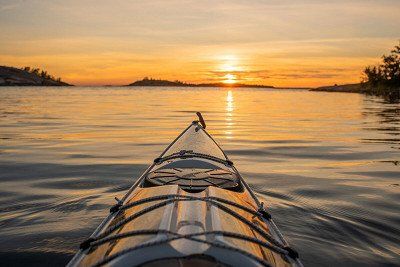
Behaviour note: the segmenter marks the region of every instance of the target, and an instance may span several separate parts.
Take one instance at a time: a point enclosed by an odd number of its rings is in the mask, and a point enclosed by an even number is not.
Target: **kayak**
[[[221,148],[205,130],[206,125],[201,114],[197,113],[199,119],[191,123],[161,154],[136,181],[121,200],[116,197],[117,203],[110,208],[110,214],[98,227],[91,236],[83,241],[78,252],[68,264],[68,266],[139,266],[152,267],[161,266],[165,267],[174,266],[303,266],[296,251],[289,246],[278,229],[266,207],[257,197]]]

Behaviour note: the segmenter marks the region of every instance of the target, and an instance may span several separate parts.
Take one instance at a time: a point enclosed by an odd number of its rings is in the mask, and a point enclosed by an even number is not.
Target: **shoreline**
[[[332,86],[323,86],[315,88],[310,89],[310,91],[319,92],[333,92],[352,93],[367,93],[367,89],[363,88],[361,83],[355,83],[357,84],[352,84],[336,85],[336,84]]]

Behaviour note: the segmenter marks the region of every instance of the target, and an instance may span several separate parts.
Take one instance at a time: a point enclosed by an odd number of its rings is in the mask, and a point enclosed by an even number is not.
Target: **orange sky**
[[[394,0],[370,1],[335,1],[301,0],[297,1],[281,0],[260,1],[256,0],[214,1],[125,1],[119,0],[111,2],[103,0],[93,1],[18,1],[0,0],[0,65],[40,67],[70,83],[78,85],[124,85],[146,76],[150,77],[191,82],[238,82],[252,84],[265,84],[277,86],[313,86],[359,82],[363,66],[377,63],[383,53],[388,53],[400,37],[399,17],[400,11],[400,1]]]

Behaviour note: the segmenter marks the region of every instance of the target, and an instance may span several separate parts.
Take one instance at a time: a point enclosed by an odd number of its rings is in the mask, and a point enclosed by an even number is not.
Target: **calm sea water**
[[[330,93],[288,90],[168,88],[0,88],[0,251],[1,265],[65,265],[76,251],[79,243],[88,237],[106,215],[116,196],[121,197],[146,167],[195,117],[194,111],[202,111],[208,124],[208,131],[214,136],[261,198],[266,202],[285,237],[299,251],[304,264],[311,266],[327,265],[356,266],[394,266],[400,264],[400,105],[387,103],[378,98],[354,94]]]

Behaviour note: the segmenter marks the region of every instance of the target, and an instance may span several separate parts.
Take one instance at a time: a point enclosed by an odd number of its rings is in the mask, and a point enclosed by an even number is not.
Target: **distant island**
[[[176,80],[178,81],[171,81],[158,79],[154,79],[145,77],[141,80],[138,80],[132,83],[127,85],[128,86],[171,86],[178,87],[195,86],[192,84],[186,83]]]
[[[201,83],[197,84],[193,83],[188,83],[176,80],[177,81],[173,81],[158,79],[148,78],[146,77],[141,80],[139,80],[127,85],[128,86],[156,86],[177,87],[232,87],[253,88],[274,88],[274,86],[266,85],[252,85],[236,83],[235,84],[217,83]]]
[[[41,70],[37,68],[25,67],[21,69],[13,67],[4,66],[0,66],[0,86],[72,86],[69,84],[62,81],[61,82],[61,78],[56,78],[46,72],[48,71]]]
[[[387,99],[398,101],[400,100],[400,41],[399,45],[395,46],[389,55],[382,55],[382,63],[377,66],[368,66],[363,70],[364,78],[360,83],[352,84],[325,86],[312,89],[310,91],[342,92],[359,93],[381,96]]]
[[[339,92],[358,93],[366,93],[367,91],[365,87],[364,87],[362,83],[354,83],[356,84],[351,84],[337,85],[337,84],[330,86],[325,86],[309,89],[312,91],[316,91],[335,92]]]

